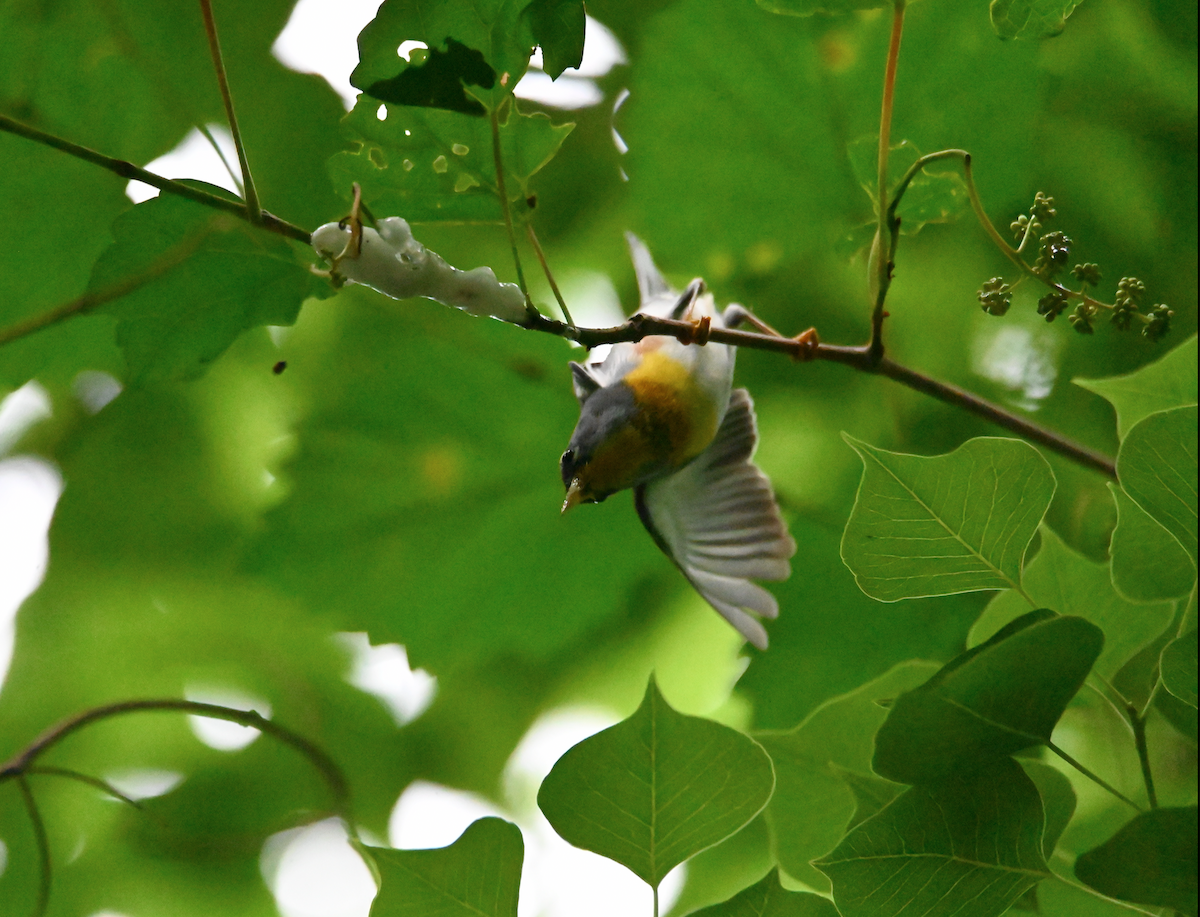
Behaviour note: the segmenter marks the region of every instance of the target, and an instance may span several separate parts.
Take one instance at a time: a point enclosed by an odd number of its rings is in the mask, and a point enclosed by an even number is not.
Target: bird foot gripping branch
[[[628,235],[641,295],[640,314],[694,323],[693,346],[673,337],[654,335],[614,345],[602,363],[570,363],[582,414],[560,463],[566,491],[563,512],[582,502],[598,503],[622,489],[633,488],[638,515],[655,542],[707,601],[758,649],[767,648],[767,635],[760,619],[779,615],[775,597],[750,580],[784,580],[796,547],[782,519],[768,479],[751,461],[758,440],[752,400],[745,389],[732,390],[735,347],[709,341],[710,329],[740,323],[749,313],[736,304],[718,316],[701,280],[694,280],[682,294],[671,288],[638,238]],[[805,332],[805,346],[816,334]]]

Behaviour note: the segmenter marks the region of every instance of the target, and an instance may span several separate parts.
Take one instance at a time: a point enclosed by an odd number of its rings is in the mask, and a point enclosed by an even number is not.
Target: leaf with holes
[[[398,850],[369,847],[369,852],[377,864],[381,880],[379,892],[371,905],[370,917],[426,917],[432,913],[449,917],[516,917],[524,847],[521,832],[515,825],[498,818],[484,818],[473,822],[453,844],[443,848],[414,850]]]
[[[1197,806],[1178,808],[1162,808],[1139,814],[1104,844],[1080,856],[1075,865],[1076,876],[1086,884],[1108,896],[1145,905],[1169,907],[1191,917],[1197,915]]]
[[[882,601],[975,591],[1018,587],[1025,550],[1046,511],[1055,490],[1054,475],[1045,459],[1032,446],[1014,439],[974,438],[951,454],[932,458],[888,452],[842,434],[863,460],[864,471],[857,499],[843,536],[841,554],[865,594]]]
[[[990,7],[990,16],[993,28],[1001,39],[1021,39],[1053,37],[1061,33],[1067,20],[1081,0],[992,0]]]
[[[966,774],[954,774],[933,785],[911,788],[885,809],[850,832],[835,850],[814,864],[831,878],[835,903],[843,917],[891,917],[902,914],[919,914],[931,917],[998,917],[1029,888],[1050,874],[1041,850],[1044,822],[1042,803],[1034,784],[1015,761],[997,758],[988,767]]]
[[[933,170],[923,169],[914,176],[907,186],[896,211],[900,221],[900,231],[905,234],[916,234],[926,223],[945,223],[955,219],[967,208],[968,196],[966,185],[961,175],[939,162]],[[878,210],[878,136],[867,136],[848,144],[848,157],[855,176]],[[919,149],[908,140],[890,148],[889,169],[893,179],[888,191],[894,194],[904,174],[922,155]]]
[[[1086,678],[1103,647],[1104,635],[1096,626],[1078,617],[1061,617],[1048,610],[1038,610],[1012,621],[986,642],[955,658],[923,685],[898,697],[876,737],[873,770],[888,779],[911,784],[941,781],[951,774],[989,766],[992,761],[1037,744],[1049,742],[1055,724]]]
[[[1135,655],[1154,641],[1170,623],[1174,612],[1174,603],[1162,601],[1149,604],[1134,604],[1116,593],[1110,573],[1105,565],[1088,559],[1069,548],[1053,530],[1043,525],[1041,532],[1041,546],[1037,555],[1026,567],[1021,583],[1029,600],[1011,589],[998,594],[989,604],[969,633],[968,646],[982,643],[1006,624],[1029,611],[1031,600],[1038,607],[1049,608],[1061,614],[1082,617],[1099,627],[1105,634],[1104,650],[1094,666],[1097,674],[1110,679]]]
[[[411,222],[499,222],[502,218],[489,120],[451,111],[380,104],[363,95],[342,123],[355,148],[334,155],[329,161],[329,172],[339,193],[350,195],[353,182],[361,185],[365,201],[377,215],[398,215]],[[529,179],[554,156],[574,124],[554,125],[546,114],[521,114],[513,103],[499,129],[508,197],[518,218],[528,212]],[[387,114],[383,121],[378,118],[381,110]]]
[[[575,745],[558,760],[538,791],[538,805],[556,831],[570,843],[617,861],[655,888],[674,866],[741,829],[769,802],[775,781],[771,759],[758,743],[735,730],[704,719],[681,715],[667,704],[651,676],[642,704],[630,718]]]
[[[773,13],[804,17],[820,14],[845,14],[860,10],[878,9],[889,5],[887,0],[757,0],[759,7]]]
[[[828,899],[814,893],[790,891],[781,886],[778,870],[773,869],[763,879],[724,902],[693,912],[692,917],[838,917],[837,909]]]
[[[1144,510],[1177,539],[1195,563],[1197,558],[1197,407],[1191,406],[1153,414],[1136,423],[1122,442],[1117,461],[1118,476],[1124,490]]]

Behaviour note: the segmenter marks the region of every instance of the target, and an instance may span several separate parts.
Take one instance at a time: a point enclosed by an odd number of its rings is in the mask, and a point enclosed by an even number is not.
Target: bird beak
[[[561,509],[561,513],[565,514],[568,510],[582,502],[582,491],[579,478],[575,477],[572,481],[567,491],[565,499]]]

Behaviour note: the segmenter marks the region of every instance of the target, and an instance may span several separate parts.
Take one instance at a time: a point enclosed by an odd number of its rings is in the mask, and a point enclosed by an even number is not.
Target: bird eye
[[[569,487],[575,471],[574,454],[572,450],[568,449],[562,455],[560,461],[560,470],[563,482],[565,487]]]

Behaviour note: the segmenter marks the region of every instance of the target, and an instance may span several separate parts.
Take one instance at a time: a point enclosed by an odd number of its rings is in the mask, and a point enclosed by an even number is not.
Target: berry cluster
[[[1127,331],[1135,321],[1141,322],[1143,337],[1156,342],[1169,333],[1172,310],[1164,304],[1156,304],[1146,312],[1141,311],[1145,285],[1135,277],[1120,278],[1113,303],[1102,302],[1089,295],[1088,290],[1099,285],[1102,273],[1095,263],[1076,263],[1069,272],[1080,288],[1072,290],[1058,280],[1070,262],[1073,240],[1060,230],[1043,232],[1044,226],[1057,216],[1053,198],[1038,191],[1029,212],[1019,216],[1009,225],[1017,244],[1008,253],[1022,260],[1026,275],[1047,285],[1051,290],[1038,300],[1037,312],[1050,323],[1076,303],[1068,318],[1070,325],[1081,334],[1094,334],[1094,324],[1102,309],[1111,312],[1110,323],[1120,331]],[[1002,277],[994,277],[984,283],[977,295],[983,311],[991,315],[1005,315],[1011,307],[1013,289],[1024,277],[1013,284],[1006,283]],[[1022,254],[1034,242],[1037,246],[1037,258],[1031,266]]]

